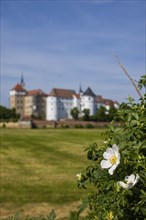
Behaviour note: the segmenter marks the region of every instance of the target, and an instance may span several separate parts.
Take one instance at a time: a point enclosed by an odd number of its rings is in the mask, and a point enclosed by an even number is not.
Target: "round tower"
[[[88,87],[87,89],[83,94],[81,98],[81,110],[83,111],[85,109],[89,109],[90,113],[90,115],[94,115],[96,112],[96,102],[95,98],[96,96],[90,88]]]
[[[46,100],[46,120],[51,121],[51,120],[56,121],[58,120],[58,102],[57,98],[55,94],[55,90],[54,92],[55,88],[54,90],[53,88]]]

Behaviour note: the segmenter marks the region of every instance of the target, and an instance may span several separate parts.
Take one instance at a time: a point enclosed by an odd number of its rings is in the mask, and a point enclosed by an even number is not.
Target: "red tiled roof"
[[[96,95],[96,102],[103,103],[103,99],[102,96],[98,95],[97,97]]]
[[[47,96],[46,92],[45,94],[41,89],[35,89],[37,90],[33,90],[27,91],[27,95],[30,96],[36,95]]]
[[[24,92],[25,91],[26,93],[26,91],[21,84],[18,84],[11,89],[12,90]]]
[[[50,93],[49,96],[59,97],[66,98],[72,98],[74,94],[75,95],[76,94],[74,90],[63,89],[53,88]]]
[[[103,102],[105,105],[114,106],[114,104],[113,100],[107,99],[103,99]]]
[[[74,94],[75,97],[79,99],[80,98],[80,94],[76,94],[78,93]]]

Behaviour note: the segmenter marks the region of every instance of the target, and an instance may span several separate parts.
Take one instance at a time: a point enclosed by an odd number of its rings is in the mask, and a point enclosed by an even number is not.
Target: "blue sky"
[[[17,1],[13,0],[1,0],[1,104],[9,107],[9,90],[19,82],[22,72],[27,90],[36,89],[41,89],[48,94],[53,87],[59,88],[74,89],[78,92],[80,83],[84,91],[88,86],[98,95],[102,95],[105,98],[109,98],[120,102],[125,101],[129,95],[138,100],[136,92],[130,82],[117,63],[114,55],[118,54],[119,58],[133,79],[138,81],[140,76],[146,72],[146,57],[145,50],[146,25],[145,14],[146,8],[144,0],[101,0],[97,1],[87,0],[31,0],[21,0]]]

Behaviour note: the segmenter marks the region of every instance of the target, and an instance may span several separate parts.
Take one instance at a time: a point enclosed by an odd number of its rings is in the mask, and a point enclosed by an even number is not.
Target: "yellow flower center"
[[[117,160],[117,157],[115,155],[111,157],[110,160],[111,164],[114,164],[112,165],[116,164]]]

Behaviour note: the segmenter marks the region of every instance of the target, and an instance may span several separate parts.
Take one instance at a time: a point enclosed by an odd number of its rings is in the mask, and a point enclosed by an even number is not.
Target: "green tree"
[[[95,117],[97,121],[107,121],[107,112],[105,107],[104,106],[100,106],[96,113]]]
[[[0,106],[0,120],[4,119],[8,119],[8,109],[5,107],[1,105]]]
[[[9,109],[4,106],[0,105],[0,120],[3,121],[8,120],[6,121],[11,120],[16,120],[17,121],[20,117],[20,115],[16,113],[16,109],[15,108]]]
[[[77,120],[79,116],[79,111],[77,107],[73,107],[75,108],[71,109],[71,114],[73,118],[73,119]]]
[[[85,109],[82,111],[84,115],[83,116],[83,120],[85,121],[89,121],[90,119],[90,110],[89,109]]]

